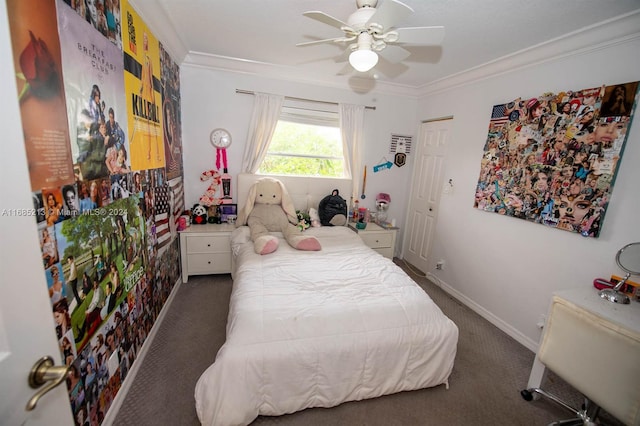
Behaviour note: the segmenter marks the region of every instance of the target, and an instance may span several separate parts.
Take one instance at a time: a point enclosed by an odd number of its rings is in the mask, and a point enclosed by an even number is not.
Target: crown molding
[[[366,78],[359,78],[355,76],[346,76],[334,75],[328,76],[324,74],[306,72],[302,73],[295,67],[219,55],[214,55],[200,52],[190,51],[184,58],[183,65],[207,69],[239,73],[267,78],[303,83],[350,90],[356,93],[364,94],[373,92],[377,93],[407,97],[415,97],[415,87],[378,81]]]
[[[537,45],[522,50],[456,74],[451,75],[420,87],[416,89],[420,98],[446,91],[499,75],[561,59],[583,54],[640,39],[640,9],[633,12],[592,25]]]

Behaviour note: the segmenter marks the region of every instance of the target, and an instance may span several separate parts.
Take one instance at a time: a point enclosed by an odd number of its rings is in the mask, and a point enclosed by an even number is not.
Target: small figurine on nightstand
[[[220,224],[221,222],[220,206],[215,204],[210,206],[209,206],[207,211],[208,215],[208,217],[207,222],[211,224]]]
[[[377,209],[376,218],[377,224],[381,224],[387,221],[387,212],[389,207],[390,201],[390,195],[386,193],[379,193],[376,197],[376,205]]]

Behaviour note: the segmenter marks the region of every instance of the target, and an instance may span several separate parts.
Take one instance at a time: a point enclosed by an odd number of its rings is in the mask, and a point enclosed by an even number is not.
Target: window
[[[343,177],[345,173],[345,162],[337,112],[313,110],[308,108],[289,106],[283,106],[280,117],[266,155],[258,171],[261,174],[292,175],[334,177]]]

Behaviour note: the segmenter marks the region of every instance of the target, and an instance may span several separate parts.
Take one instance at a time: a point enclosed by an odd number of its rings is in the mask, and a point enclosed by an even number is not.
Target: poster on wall
[[[164,134],[164,146],[167,175],[167,179],[173,179],[182,175],[182,154],[180,96],[180,88],[179,67],[172,59],[160,43],[161,64],[162,70],[162,107]]]
[[[32,3],[19,0],[7,0],[7,9],[9,16],[10,29],[16,79],[24,137],[32,191],[38,191],[46,187],[55,187],[74,182],[63,86],[60,46],[55,16],[56,6],[54,0],[38,2],[38,7],[34,8]]]
[[[82,215],[56,226],[56,237],[59,255],[69,263],[69,256],[73,261],[77,283],[65,292],[67,299],[74,338],[78,350],[82,349],[96,330],[111,314],[114,308],[122,302],[144,273],[146,264],[146,258],[144,252],[144,221],[140,213],[138,197],[129,197],[110,203],[104,215]],[[109,299],[109,303],[105,304],[105,299]],[[65,277],[71,275],[66,271]]]
[[[74,171],[77,181],[84,185],[91,185],[91,181],[113,175],[130,172],[130,150],[127,136],[126,103],[124,92],[124,77],[122,53],[116,46],[61,0],[57,0],[60,40],[63,62],[64,84]]]
[[[161,167],[165,167],[164,138],[162,103],[162,92],[159,42],[127,0],[122,5],[123,31],[124,74],[125,94],[127,101],[129,139],[131,151],[131,165],[133,170],[142,170]]]
[[[636,103],[639,81],[557,93],[546,93],[536,98],[520,99],[493,107],[476,190],[474,208],[517,218],[594,238],[599,236],[622,157]]]
[[[163,185],[154,188],[155,238],[157,242],[157,249],[160,253],[164,247],[177,237],[177,226],[179,218],[184,209],[183,179],[179,177],[168,181]]]
[[[121,50],[121,25],[120,0],[64,0],[78,15],[117,47]]]

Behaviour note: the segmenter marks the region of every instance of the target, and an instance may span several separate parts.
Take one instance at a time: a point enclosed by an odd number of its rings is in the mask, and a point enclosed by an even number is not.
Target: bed
[[[218,353],[214,362],[199,378],[195,391],[197,414],[203,425],[243,425],[251,423],[258,415],[281,415],[312,407],[332,407],[347,401],[360,400],[403,391],[448,384],[456,353],[459,329],[441,311],[423,290],[395,264],[366,246],[354,231],[342,226],[313,228],[305,230],[317,237],[323,248],[318,252],[304,252],[295,250],[282,241],[276,252],[262,257],[254,252],[248,227],[239,227],[232,233],[231,242],[234,261],[233,284],[227,328],[227,340]],[[337,180],[309,183],[309,178],[291,181],[283,179],[298,209],[310,208],[339,184],[345,185],[340,193],[348,194],[350,182]],[[243,202],[242,195],[257,177],[240,174],[238,182],[239,205]]]

